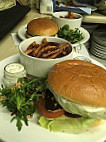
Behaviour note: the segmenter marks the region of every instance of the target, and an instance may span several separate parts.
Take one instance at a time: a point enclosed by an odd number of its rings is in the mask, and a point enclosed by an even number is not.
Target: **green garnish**
[[[77,27],[75,30],[69,28],[69,25],[64,25],[63,27],[59,29],[58,33],[58,37],[63,38],[67,40],[71,43],[73,44],[80,41],[84,38],[83,35]]]
[[[1,88],[0,91],[1,104],[8,109],[13,117],[11,120],[11,123],[13,120],[17,120],[16,125],[19,131],[21,130],[22,126],[22,121],[24,122],[27,127],[28,125],[28,120],[27,116],[29,115],[31,116],[36,111],[37,107],[37,103],[39,99],[39,97],[43,95],[42,93],[42,89],[43,91],[45,87],[46,88],[45,78],[36,78],[32,79],[28,77],[24,78],[22,78],[18,80],[18,82],[15,87],[11,88]]]

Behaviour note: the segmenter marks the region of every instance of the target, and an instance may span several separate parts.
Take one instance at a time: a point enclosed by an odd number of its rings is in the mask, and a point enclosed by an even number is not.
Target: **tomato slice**
[[[38,109],[42,115],[48,118],[55,118],[63,115],[65,112],[63,109],[59,109],[54,111],[46,110],[45,107],[45,99],[42,97],[41,97],[38,103]]]

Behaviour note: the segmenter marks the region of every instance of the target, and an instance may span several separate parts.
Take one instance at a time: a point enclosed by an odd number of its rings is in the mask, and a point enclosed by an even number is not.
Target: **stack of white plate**
[[[106,29],[99,29],[95,31],[94,31],[92,35],[91,47],[90,50],[92,54],[100,58],[105,59],[106,59]]]
[[[99,24],[91,23],[82,23],[82,27],[88,31],[90,35],[91,36],[94,31],[98,28]],[[91,39],[89,39],[85,44],[86,48],[90,48],[91,43]]]
[[[91,23],[82,23],[82,27],[84,28],[91,34],[98,28],[99,24]]]

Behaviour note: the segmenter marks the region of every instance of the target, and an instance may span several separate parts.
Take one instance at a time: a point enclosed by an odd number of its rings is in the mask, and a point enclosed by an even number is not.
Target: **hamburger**
[[[58,27],[56,23],[52,20],[48,18],[39,18],[35,19],[31,21],[27,24],[27,28],[26,35],[27,38],[35,36],[54,36],[58,31]]]
[[[94,126],[100,125],[102,122],[103,124],[106,119],[106,70],[94,64],[88,62],[76,60],[68,60],[56,64],[52,67],[48,75],[47,86],[48,89],[44,92],[44,96],[40,98],[40,99],[38,103],[38,109],[42,115],[39,120],[40,125],[45,128],[50,130],[51,131],[68,131],[77,132],[82,130],[82,131]]]

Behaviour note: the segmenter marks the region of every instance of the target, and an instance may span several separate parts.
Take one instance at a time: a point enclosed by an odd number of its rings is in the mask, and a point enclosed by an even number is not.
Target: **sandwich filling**
[[[72,60],[69,60],[58,63],[51,68],[51,70],[55,70],[58,72],[49,72],[48,79],[48,83],[47,87],[49,88],[50,92],[52,92],[55,97],[57,103],[62,107],[58,109],[58,110],[53,111],[53,113],[58,112],[59,113],[58,117],[49,117],[41,113],[42,115],[39,121],[42,127],[49,129],[52,131],[70,131],[74,132],[78,130],[81,131],[81,130],[85,130],[92,126],[93,125],[95,126],[94,122],[97,122],[101,120],[106,120],[106,70],[94,64],[82,61]],[[51,112],[51,110],[48,110],[47,113]],[[75,116],[77,117],[72,117]],[[101,123],[96,123],[99,124]]]
[[[99,119],[92,117],[88,116],[87,113],[89,114],[89,113],[93,114],[93,113],[85,111],[87,109],[80,111],[80,104],[75,103],[77,104],[75,105],[74,101],[73,103],[72,101],[70,104],[68,100],[63,98],[64,97],[59,97],[59,95],[57,95],[48,90],[46,90],[46,92],[44,96],[44,100],[38,104],[43,107],[39,108],[38,106],[38,109],[42,115],[39,120],[40,125],[45,128],[55,132],[56,131],[66,131],[64,132],[70,131],[75,132],[75,133],[80,131],[80,132],[87,129],[88,128],[93,124],[99,120]],[[81,107],[87,107],[85,106],[81,105],[83,106]],[[94,109],[97,109],[95,108],[91,107]],[[101,108],[97,108],[98,110]],[[68,108],[72,107],[71,108],[71,109]],[[44,102],[45,100],[45,104]],[[85,112],[85,116],[84,114]],[[62,105],[63,104],[65,105]]]

